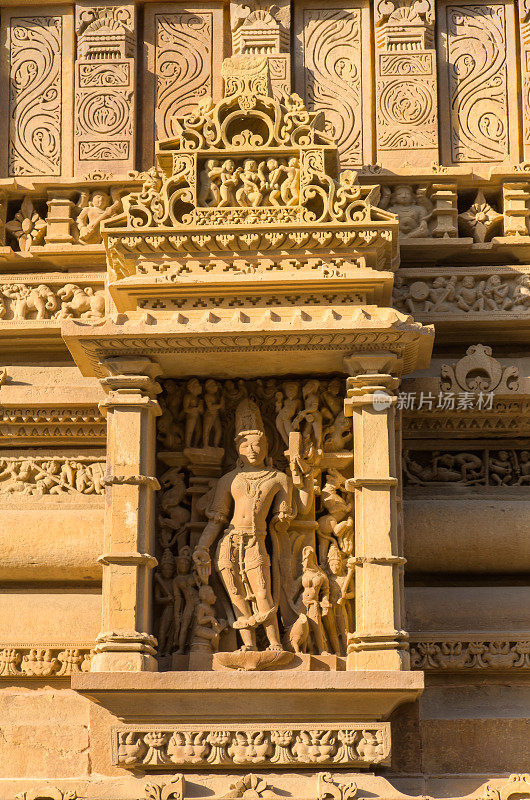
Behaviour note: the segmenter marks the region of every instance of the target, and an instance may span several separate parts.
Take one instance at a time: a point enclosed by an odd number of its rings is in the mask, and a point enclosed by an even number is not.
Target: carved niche
[[[159,479],[157,541],[159,563],[154,582],[157,631],[162,666],[210,668],[214,652],[214,669],[270,669],[316,656],[346,656],[348,634],[353,632],[354,560],[353,495],[346,490],[346,481],[352,474],[352,430],[343,410],[345,386],[341,378],[315,379],[217,380],[192,378],[186,381],[167,381],[161,398],[162,416],[158,419]],[[340,660],[327,658],[328,668],[336,668]]]

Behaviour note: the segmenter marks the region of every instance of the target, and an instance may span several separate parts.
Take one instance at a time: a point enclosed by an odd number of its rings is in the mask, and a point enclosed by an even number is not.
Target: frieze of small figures
[[[35,320],[60,320],[73,318],[90,321],[103,318],[105,311],[105,294],[103,289],[71,282],[58,284],[54,283],[26,283],[18,281],[0,283],[0,321],[18,320],[22,321]]]
[[[105,467],[105,459],[82,456],[72,458],[52,455],[36,457],[0,457],[0,495],[17,495],[32,496],[55,495],[98,495],[104,492],[103,478]]]
[[[474,486],[505,487],[522,487],[530,485],[530,448],[505,448],[469,448],[465,451],[461,450],[405,450],[403,456],[403,472],[405,483],[411,486],[456,485],[470,487]]]
[[[480,275],[468,274],[464,271],[446,275],[431,276],[424,278],[418,274],[413,277],[396,276],[393,293],[393,301],[396,308],[414,315],[431,314],[450,314],[467,315],[480,314],[487,316],[498,314],[509,315],[528,314],[530,310],[530,274],[514,271],[511,275],[497,273]]]
[[[158,421],[159,456],[161,463],[157,537],[159,566],[155,574],[155,603],[160,656],[181,656],[187,653],[239,652],[248,669],[266,669],[285,662],[285,653],[346,655],[348,633],[353,630],[354,572],[354,503],[346,484],[352,469],[352,428],[343,411],[345,381],[333,377],[326,380],[275,379],[242,381],[191,378],[187,382],[166,381],[160,400],[162,414]],[[267,657],[256,658],[252,653],[267,650]],[[225,668],[234,668],[232,656]]]

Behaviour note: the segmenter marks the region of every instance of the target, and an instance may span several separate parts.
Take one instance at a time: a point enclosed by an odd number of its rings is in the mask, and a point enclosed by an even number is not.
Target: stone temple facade
[[[0,273],[0,800],[282,800],[405,800],[409,798],[512,800],[530,798],[530,610],[530,5],[529,0],[338,0],[155,2],[6,0],[1,4]]]

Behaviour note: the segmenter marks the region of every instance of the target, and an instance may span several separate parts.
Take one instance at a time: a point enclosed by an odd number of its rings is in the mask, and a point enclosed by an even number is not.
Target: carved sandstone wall
[[[525,0],[489,3],[422,0],[247,2],[42,2],[0,3],[2,113],[0,121],[0,800],[180,800],[211,797],[405,800],[409,796],[505,800],[530,798],[530,382],[530,8]]]

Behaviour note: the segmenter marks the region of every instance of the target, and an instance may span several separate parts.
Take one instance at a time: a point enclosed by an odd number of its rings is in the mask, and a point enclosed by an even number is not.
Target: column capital
[[[138,395],[154,400],[163,389],[156,380],[162,373],[162,369],[157,363],[148,358],[122,357],[103,359],[102,364],[108,375],[100,379],[100,384],[106,393],[119,396]]]
[[[403,359],[395,353],[382,351],[377,352],[354,352],[343,358],[344,371],[352,378],[355,378],[368,375],[386,375],[401,376],[403,368]]]

